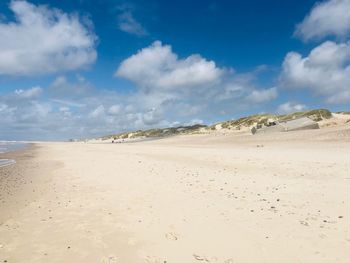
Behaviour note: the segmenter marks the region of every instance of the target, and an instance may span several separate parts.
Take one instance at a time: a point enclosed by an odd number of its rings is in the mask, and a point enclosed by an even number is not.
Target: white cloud
[[[80,76],[77,76],[76,79],[77,81],[73,83],[64,76],[58,76],[49,87],[48,92],[49,90],[50,96],[51,95],[56,98],[71,98],[80,97],[85,95],[91,91],[92,89],[90,85],[85,79]]]
[[[47,89],[43,89],[43,92],[34,98],[26,97],[19,98],[15,92],[0,95],[0,137],[7,139],[56,139],[81,138],[115,133],[125,131],[190,124],[202,122],[197,120],[208,120],[208,116],[217,119],[223,108],[227,111],[228,116],[234,112],[241,112],[240,103],[247,104],[241,97],[218,102],[209,97],[203,96],[186,96],[168,101],[154,99],[153,93],[136,92],[124,94],[109,90],[95,89],[90,93],[85,93],[81,96],[71,98],[67,93],[68,99],[61,97],[60,99],[52,98],[52,93]]]
[[[350,90],[346,90],[339,92],[335,94],[334,94],[327,99],[327,102],[333,104],[346,103],[350,102]]]
[[[35,139],[79,138],[105,135],[125,131],[198,123],[204,120],[211,122],[217,120],[219,115],[221,120],[226,115],[227,119],[232,118],[233,114],[247,110],[258,109],[260,104],[273,99],[278,95],[275,89],[264,89],[257,87],[253,84],[255,73],[239,74],[231,69],[218,68],[214,62],[203,58],[199,55],[193,55],[186,58],[179,58],[169,47],[157,42],[123,61],[116,73],[136,83],[136,89],[127,93],[114,90],[93,87],[84,77],[80,76],[73,77],[59,76],[40,92],[25,90],[0,95],[0,127],[5,127],[0,130],[0,138]]]
[[[144,36],[148,34],[146,30],[134,17],[131,11],[129,10],[124,10],[118,17],[118,25],[120,30],[137,36]]]
[[[204,124],[204,121],[200,119],[193,119],[183,125],[187,126],[191,126],[199,124],[201,125]]]
[[[117,70],[115,75],[129,80],[136,84],[139,90],[139,95],[143,105],[149,108],[169,108],[176,109],[178,113],[184,116],[194,115],[200,111],[204,112],[210,110],[214,111],[214,108],[227,106],[226,104],[234,101],[241,100],[238,104],[253,102],[257,104],[266,102],[277,98],[277,88],[265,89],[257,89],[252,83],[254,73],[246,74],[238,74],[232,69],[221,68],[217,66],[215,62],[206,59],[199,55],[191,55],[185,58],[179,58],[170,45],[164,45],[158,40],[148,47],[144,48],[123,61]]]
[[[112,115],[118,115],[121,111],[122,110],[120,105],[113,105],[108,109],[108,113]]]
[[[69,107],[61,107],[58,109],[60,110],[58,111],[62,113],[64,117],[69,118],[67,117],[71,117],[72,114]]]
[[[58,99],[51,99],[50,101],[58,104],[65,105],[71,107],[75,107],[79,108],[87,106],[84,104],[71,101],[64,100]]]
[[[242,84],[240,81],[236,81],[232,83],[228,83],[225,87],[224,85],[223,88],[221,92],[215,98],[215,99],[220,101],[232,99],[241,97],[246,91],[247,87],[250,84],[243,82]]]
[[[277,98],[278,95],[277,88],[273,87],[273,88],[262,90],[253,90],[246,98],[246,99],[248,102],[257,103],[263,103],[268,102],[276,98]]]
[[[347,36],[350,32],[350,0],[330,0],[328,1],[324,1],[315,5],[311,11],[305,18],[303,22],[298,25],[295,34],[304,40],[319,39],[329,35],[340,37],[342,38]]]
[[[46,6],[37,6],[25,1],[11,1],[9,7],[16,17],[14,22],[0,22],[0,75],[38,75],[63,71],[74,70],[85,67],[93,63],[96,59],[97,55],[95,49],[96,37],[90,27],[85,23],[75,14],[67,14],[57,9],[50,8]]]
[[[50,105],[46,103],[41,103],[35,102],[31,105],[34,107],[34,110],[27,113],[32,117],[34,117],[33,113],[34,115],[35,113],[35,118],[37,118],[41,119],[47,117],[48,115],[52,110],[51,105]]]
[[[147,125],[154,125],[159,123],[163,120],[163,116],[162,112],[155,108],[153,108],[151,109],[143,114],[142,113],[142,118],[143,122]]]
[[[137,84],[142,88],[147,90],[156,89],[160,91],[176,89],[201,88],[217,83],[224,71],[216,67],[215,62],[206,60],[199,55],[192,55],[184,59],[179,59],[176,54],[173,53],[170,45],[162,45],[161,41],[156,41],[150,46],[141,50],[136,54],[123,61],[116,72],[116,76],[125,78]]]
[[[38,87],[33,87],[33,88],[25,90],[21,89],[17,90],[15,90],[15,94],[19,97],[22,98],[26,98],[30,99],[37,98],[42,92],[43,91],[42,88]]]
[[[334,103],[342,103],[350,101],[349,95],[350,83],[350,43],[344,43],[338,44],[334,42],[328,41],[313,49],[308,56],[304,57],[300,54],[295,52],[288,53],[284,60],[281,77],[281,85],[287,87],[297,89],[310,89],[314,94],[325,97],[327,102]]]
[[[287,102],[278,106],[277,113],[282,114],[286,114],[295,112],[299,112],[304,110],[306,109],[306,105],[302,104],[300,104],[293,102]]]
[[[17,107],[12,107],[12,108],[7,105],[8,104],[0,103],[0,112],[3,116],[1,117],[5,117],[12,113],[16,110],[17,110]]]
[[[251,106],[252,101],[254,107],[277,98],[277,88],[264,89],[256,87],[253,83],[256,72],[244,74],[238,74],[233,69],[219,68],[214,61],[208,60],[199,55],[193,55],[181,59],[172,49],[170,45],[164,45],[158,40],[148,47],[144,48],[123,61],[117,70],[115,75],[129,80],[136,84],[137,90],[134,95],[129,97],[129,104],[137,106],[132,112],[138,111],[142,116],[141,120],[144,125],[160,125],[164,123],[176,123],[182,119],[187,123],[192,118],[201,118],[210,116],[215,119],[222,112],[228,114]]]
[[[105,114],[105,109],[103,105],[100,105],[92,111],[91,112],[89,115],[91,118],[96,118],[103,117]]]

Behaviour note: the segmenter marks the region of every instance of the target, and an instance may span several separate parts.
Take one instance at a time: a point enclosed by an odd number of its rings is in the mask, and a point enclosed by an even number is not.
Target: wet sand
[[[15,164],[0,167],[0,226],[6,222],[6,219],[10,218],[21,210],[37,200],[44,192],[47,187],[47,182],[51,180],[49,175],[52,169],[54,169],[59,165],[53,161],[47,160],[40,155],[39,156],[40,147],[36,145],[30,145],[23,150],[13,152],[9,152],[1,154],[1,158],[7,158],[10,160],[16,160]]]
[[[10,165],[15,164],[15,161],[11,159],[0,159],[0,167],[2,167]]]
[[[122,144],[46,143],[17,154],[16,165],[1,168],[0,262],[109,262],[149,262],[153,263],[176,262],[264,262],[268,263],[279,262],[349,262],[350,254],[350,126],[341,130],[335,129],[289,133],[268,136],[230,135],[224,136],[204,135],[182,136],[156,141]]]

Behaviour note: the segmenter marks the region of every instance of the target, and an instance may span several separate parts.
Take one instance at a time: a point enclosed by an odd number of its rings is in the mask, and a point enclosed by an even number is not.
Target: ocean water
[[[15,160],[9,159],[3,159],[1,158],[1,154],[5,153],[6,152],[14,151],[23,149],[27,146],[26,145],[25,143],[11,142],[0,142],[0,163],[0,167],[10,165],[15,163]]]
[[[25,143],[17,142],[0,142],[0,153],[4,153],[6,152],[20,150],[25,148],[26,146],[26,144]]]

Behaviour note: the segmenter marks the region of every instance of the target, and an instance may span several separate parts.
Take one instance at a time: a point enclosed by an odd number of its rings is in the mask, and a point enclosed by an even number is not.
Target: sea
[[[26,146],[26,144],[21,142],[4,142],[0,141],[0,167],[1,167],[14,164],[16,163],[15,160],[11,159],[2,159],[1,156],[3,153],[20,150],[25,148]]]

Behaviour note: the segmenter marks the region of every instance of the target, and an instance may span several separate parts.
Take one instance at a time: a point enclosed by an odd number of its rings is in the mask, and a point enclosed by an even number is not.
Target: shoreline
[[[31,145],[26,148],[16,151],[9,151],[1,154],[1,157],[7,160],[14,160],[17,165],[8,165],[0,166],[0,207],[1,211],[0,216],[0,224],[9,218],[19,210],[24,207],[23,203],[24,201],[22,192],[26,191],[26,187],[23,180],[27,177],[31,176],[31,172],[25,167],[29,164],[27,163],[32,161],[33,157],[28,159],[28,154],[31,154],[34,150],[35,146]]]
[[[0,166],[0,224],[13,217],[22,209],[26,207],[36,200],[43,192],[45,188],[45,180],[40,173],[47,172],[50,166],[47,167],[47,162],[41,159],[40,152],[40,146],[32,143],[19,150],[11,151],[1,154],[2,158],[16,161],[13,165]]]
[[[24,150],[32,144],[20,142],[6,142],[2,141],[0,145],[1,147],[0,149],[2,150],[0,153],[0,168],[3,167],[16,164],[16,160],[12,158],[1,158],[8,155],[6,155],[6,153],[18,152]]]
[[[16,163],[17,162],[13,159],[0,159],[0,167],[3,167],[11,165]]]

